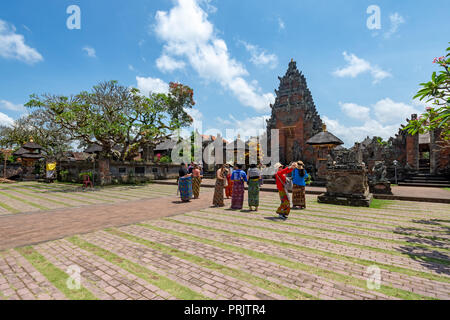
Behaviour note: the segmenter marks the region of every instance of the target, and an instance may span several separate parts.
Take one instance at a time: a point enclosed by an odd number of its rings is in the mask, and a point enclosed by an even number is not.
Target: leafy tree
[[[404,128],[408,133],[413,134],[428,132],[438,130],[444,146],[450,147],[450,69],[450,47],[446,49],[448,55],[440,57],[434,59],[433,63],[437,64],[443,69],[437,75],[437,72],[432,72],[431,81],[425,83],[421,83],[422,89],[419,90],[414,99],[419,98],[421,101],[425,99],[434,106],[426,107],[426,112],[416,119],[411,120],[408,125]]]
[[[99,144],[102,148],[102,157],[109,158],[114,154],[114,149],[120,148],[120,160],[129,160],[135,157],[140,147],[147,144],[154,145],[156,141],[169,137],[173,130],[190,124],[192,119],[185,110],[192,107],[195,103],[193,99],[193,90],[187,86],[177,83],[170,83],[170,90],[168,94],[152,93],[147,97],[141,95],[139,90],[120,85],[117,81],[107,81],[94,86],[91,92],[84,91],[76,95],[68,97],[64,96],[45,94],[40,97],[33,94],[26,106],[47,112],[55,123],[61,128],[69,132],[73,139],[80,140],[86,144]]]
[[[37,110],[17,120],[10,126],[0,126],[0,144],[1,146],[17,148],[29,141],[31,137],[38,144],[42,146],[43,151],[46,155],[58,157],[63,151],[67,151],[70,147],[71,140],[69,134],[52,121],[47,111],[43,110]]]

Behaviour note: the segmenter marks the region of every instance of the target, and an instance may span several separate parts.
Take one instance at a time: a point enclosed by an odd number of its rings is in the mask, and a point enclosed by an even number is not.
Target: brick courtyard
[[[315,196],[307,196],[307,210],[293,210],[288,221],[279,221],[274,213],[279,202],[277,193],[261,193],[260,212],[234,211],[223,209],[211,208],[212,189],[203,189],[202,198],[186,205],[177,203],[176,186],[154,184],[137,187],[110,187],[84,193],[72,185],[56,184],[21,183],[0,186],[0,296],[7,299],[450,299],[450,210],[448,204],[377,200],[377,208],[352,208],[318,204]],[[369,289],[367,281],[373,274],[373,265],[381,270],[381,287]],[[81,273],[81,288],[71,289],[67,284],[75,266]]]

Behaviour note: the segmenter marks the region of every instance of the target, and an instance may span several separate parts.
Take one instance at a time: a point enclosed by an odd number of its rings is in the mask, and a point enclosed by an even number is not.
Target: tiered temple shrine
[[[295,60],[291,60],[289,67],[286,73],[282,78],[278,77],[280,81],[279,89],[275,90],[276,96],[275,104],[271,105],[272,113],[271,117],[267,122],[267,128],[269,140],[270,140],[270,129],[279,129],[280,161],[287,164],[293,161],[301,160],[308,166],[314,166],[316,157],[312,146],[306,144],[306,141],[322,131],[322,120],[318,114],[310,91],[307,86],[306,80],[304,76],[297,68]]]

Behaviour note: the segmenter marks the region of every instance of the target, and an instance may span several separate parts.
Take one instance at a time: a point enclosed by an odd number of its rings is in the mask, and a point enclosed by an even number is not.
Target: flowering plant
[[[450,147],[450,72],[449,68],[450,64],[450,47],[445,50],[448,52],[446,56],[443,56],[434,58],[433,63],[438,65],[444,69],[437,74],[437,72],[433,72],[430,82],[425,83],[421,83],[422,89],[419,90],[414,99],[419,98],[421,101],[427,98],[426,102],[430,102],[432,105],[427,107],[425,113],[416,119],[410,120],[408,124],[403,130],[404,130],[411,134],[423,133],[437,130],[440,134],[441,144],[446,147]]]

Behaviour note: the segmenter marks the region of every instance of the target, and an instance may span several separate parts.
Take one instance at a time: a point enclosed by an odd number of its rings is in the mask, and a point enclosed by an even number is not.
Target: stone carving
[[[369,190],[366,165],[362,162],[362,157],[361,150],[358,145],[354,150],[332,150],[328,156],[327,167],[327,192],[318,197],[318,202],[342,205],[361,206],[369,206],[373,197]]]
[[[387,174],[387,170],[385,165],[383,161],[377,161],[372,171],[372,175],[370,175],[369,182],[369,188],[370,192],[374,193],[383,194],[392,194],[390,181],[386,178]]]

